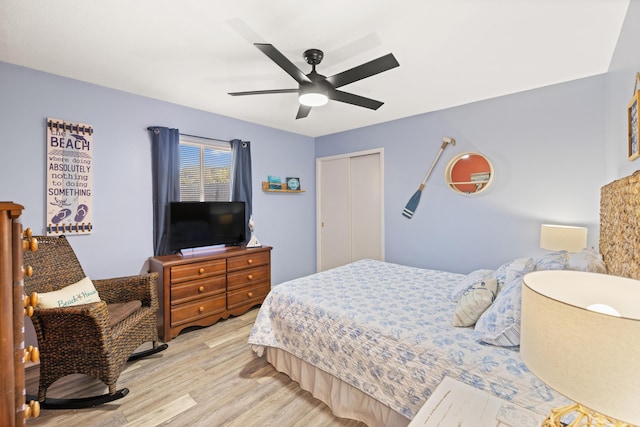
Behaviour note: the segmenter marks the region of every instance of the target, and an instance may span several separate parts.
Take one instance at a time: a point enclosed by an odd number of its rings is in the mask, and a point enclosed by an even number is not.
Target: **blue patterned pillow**
[[[522,276],[534,270],[534,264],[532,258],[521,258],[513,261],[506,269],[505,283],[492,304],[480,317],[476,323],[474,330],[475,338],[480,342],[493,345],[506,347],[519,346],[520,337],[521,298]]]
[[[533,260],[534,264],[534,271],[543,270],[561,270],[565,269],[569,255],[568,251],[558,251],[554,252],[549,252],[537,257]]]
[[[513,261],[509,261],[499,266],[494,272],[491,278],[495,278],[498,282],[499,290],[504,285],[506,278],[506,271],[507,269]]]

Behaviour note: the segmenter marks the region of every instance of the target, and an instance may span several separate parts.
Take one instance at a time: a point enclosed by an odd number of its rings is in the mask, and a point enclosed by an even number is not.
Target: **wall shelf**
[[[285,193],[301,193],[306,191],[304,190],[291,190],[287,188],[287,184],[286,183],[282,183],[282,189],[270,189],[269,186],[269,182],[263,181],[262,184],[262,191],[264,192]]]

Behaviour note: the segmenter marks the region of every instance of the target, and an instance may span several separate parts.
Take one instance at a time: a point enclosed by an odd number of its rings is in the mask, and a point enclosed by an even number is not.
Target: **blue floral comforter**
[[[262,305],[249,339],[258,356],[268,346],[282,349],[357,388],[410,419],[415,415],[445,375],[486,391],[505,400],[541,414],[548,414],[550,409],[568,403],[527,370],[516,349],[485,345],[474,341],[473,328],[453,328],[452,323],[455,304],[447,298],[452,288],[464,275],[405,266],[373,260],[363,260],[351,264],[290,281],[274,287]]]

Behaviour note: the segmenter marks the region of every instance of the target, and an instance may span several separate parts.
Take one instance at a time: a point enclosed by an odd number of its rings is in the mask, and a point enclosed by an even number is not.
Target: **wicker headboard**
[[[640,170],[628,176],[609,183],[601,188],[600,213],[600,229],[599,248],[606,264],[609,274],[637,279],[640,279]]]

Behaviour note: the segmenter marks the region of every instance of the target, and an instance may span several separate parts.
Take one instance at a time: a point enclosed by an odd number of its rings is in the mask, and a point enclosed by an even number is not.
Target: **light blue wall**
[[[609,180],[629,175],[640,168],[640,160],[628,161],[627,107],[633,95],[636,73],[640,71],[640,55],[638,54],[640,47],[640,2],[636,0],[631,0],[622,30],[617,43],[607,76],[606,97],[606,148],[607,152],[606,163],[607,176]]]
[[[0,62],[0,123],[2,130],[0,166],[0,200],[14,201],[24,206],[23,224],[38,233],[44,233],[45,213],[45,122],[48,117],[91,125],[94,129],[93,215],[94,229],[93,234],[69,237],[86,272],[90,277],[99,278],[138,274],[152,252],[152,195],[149,126],[156,125],[179,128],[183,133],[229,140],[235,138],[251,141],[254,185],[254,216],[257,236],[263,245],[273,246],[272,261],[272,278],[274,284],[315,271],[315,167],[313,139],[217,115],[44,73]],[[261,190],[261,182],[269,175],[300,176],[307,193],[291,195],[264,194]]]
[[[589,226],[589,244],[597,247],[599,188],[604,181],[605,127],[604,111],[605,77],[598,76],[511,95],[323,137],[316,139],[316,156],[320,157],[380,147],[385,149],[385,231],[387,260],[411,265],[465,273],[477,268],[495,267],[515,257],[536,255],[541,252],[538,245],[540,223],[551,223]],[[492,186],[479,195],[467,196],[454,193],[445,184],[444,173],[447,163],[454,155],[467,151],[477,151],[487,156],[495,168],[495,178]],[[402,209],[418,187],[441,144],[443,135],[457,139],[457,146],[446,148],[423,192],[420,204],[413,218],[407,219],[401,215]]]

